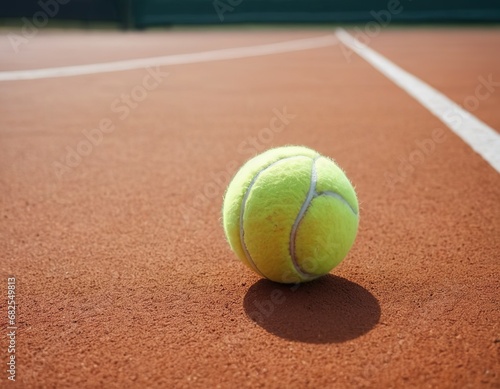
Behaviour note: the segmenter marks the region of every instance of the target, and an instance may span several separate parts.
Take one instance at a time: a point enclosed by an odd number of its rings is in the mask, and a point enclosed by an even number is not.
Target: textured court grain
[[[147,96],[129,107],[120,96],[138,92],[148,72],[141,70],[0,84],[0,237],[2,291],[8,274],[18,278],[18,388],[105,388],[364,387],[391,388],[414,387],[459,388],[499,387],[499,335],[500,175],[421,105],[359,57],[348,61],[340,45],[278,55],[165,67]],[[223,193],[229,178],[245,160],[268,147],[301,143],[337,160],[354,184],[360,201],[360,230],[353,250],[332,275],[293,290],[264,281],[237,261],[225,241],[220,219]],[[15,70],[87,64],[264,44],[324,35],[325,31],[305,30],[253,31],[175,31],[131,34],[41,32],[17,56],[12,52],[2,31],[0,69]],[[372,47],[460,104],[474,89],[480,74],[499,79],[498,28],[469,30],[415,29],[384,31],[370,42]],[[105,118],[115,127],[59,177],[54,162],[67,163],[68,153],[87,139],[82,131],[96,129]],[[473,113],[490,126],[499,130],[498,102],[500,91],[494,90]],[[263,135],[277,111],[288,113],[285,126],[271,137]],[[6,350],[5,317],[2,313],[0,350]],[[0,351],[1,362],[6,361],[6,352]]]

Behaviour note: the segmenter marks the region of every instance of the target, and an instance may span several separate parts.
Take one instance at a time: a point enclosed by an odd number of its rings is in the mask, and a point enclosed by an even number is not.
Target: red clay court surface
[[[142,69],[66,77],[0,82],[1,284],[1,387],[38,388],[500,388],[499,260],[500,256],[500,176],[496,170],[418,102],[355,53],[349,56],[339,43],[326,47],[262,56],[160,67],[144,98],[125,109],[120,97],[142,84],[149,71]],[[260,279],[236,259],[225,240],[220,221],[223,191],[230,177],[243,162],[259,151],[286,144],[303,144],[337,160],[355,185],[361,205],[360,229],[354,247],[343,263],[322,279],[296,287],[282,286]],[[333,34],[330,30],[243,30],[231,29],[134,33],[41,31],[15,54],[3,30],[0,45],[0,72],[88,64],[266,44]],[[496,28],[387,29],[367,42],[370,47],[461,105],[474,94],[480,79],[490,76],[497,84],[470,112],[497,131],[500,127],[500,30]],[[16,383],[8,382],[7,278],[17,278]],[[114,127],[87,153],[62,172],[60,166],[85,138],[82,131],[95,129],[106,117]],[[263,132],[273,118],[288,112],[282,132]],[[424,157],[413,163],[410,156],[426,141],[433,143]]]

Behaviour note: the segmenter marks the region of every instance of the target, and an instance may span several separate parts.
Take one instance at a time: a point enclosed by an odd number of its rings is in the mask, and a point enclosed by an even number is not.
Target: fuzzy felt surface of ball
[[[285,146],[268,150],[247,161],[232,179],[225,193],[222,212],[224,231],[229,244],[240,260],[261,276],[280,283],[295,283],[309,281],[328,273],[344,259],[354,243],[359,223],[359,207],[355,190],[344,172],[335,162],[304,146]]]

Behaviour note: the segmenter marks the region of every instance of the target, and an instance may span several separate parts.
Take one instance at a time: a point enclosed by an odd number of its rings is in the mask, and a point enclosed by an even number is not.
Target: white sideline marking
[[[325,36],[268,44],[244,47],[223,49],[192,53],[171,55],[94,64],[17,71],[6,71],[0,72],[0,81],[10,81],[40,79],[58,77],[66,77],[82,75],[129,70],[143,68],[150,66],[161,66],[208,62],[222,60],[269,55],[324,47],[336,44],[338,41],[333,34]]]
[[[383,56],[360,42],[343,29],[336,29],[336,36],[342,43],[351,49],[400,87],[419,102],[447,126],[493,167],[500,174],[500,134],[441,93],[411,74],[399,67]]]

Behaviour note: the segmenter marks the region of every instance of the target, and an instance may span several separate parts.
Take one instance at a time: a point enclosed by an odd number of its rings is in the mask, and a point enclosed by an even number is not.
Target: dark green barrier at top
[[[383,26],[395,21],[400,22],[416,21],[421,22],[500,21],[500,0],[319,0],[140,0],[22,0],[10,1],[4,0],[4,4],[0,8],[0,18],[31,19],[62,19],[91,21],[98,20],[121,22],[127,28],[144,28],[149,26],[179,24],[214,24],[221,25],[233,23],[266,23],[367,22],[371,21]]]
[[[147,0],[131,0],[135,26],[140,27],[174,24],[190,24],[258,23],[266,22],[273,23],[287,22],[292,23],[376,21],[380,24],[396,21],[419,21],[423,22],[436,21],[500,21],[500,1],[484,0],[376,0],[340,1],[310,0]]]

